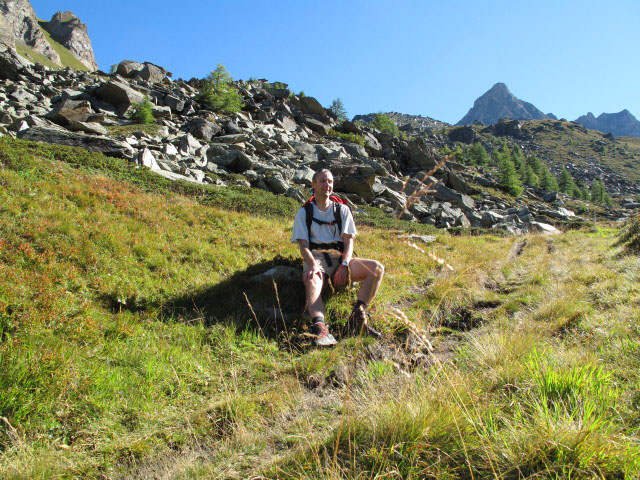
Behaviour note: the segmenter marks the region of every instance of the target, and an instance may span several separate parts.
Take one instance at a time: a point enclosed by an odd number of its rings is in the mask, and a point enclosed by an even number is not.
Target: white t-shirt
[[[311,227],[311,235],[313,243],[330,243],[342,241],[342,234],[349,234],[355,237],[357,233],[354,221],[350,209],[346,206],[341,206],[340,209],[342,220],[342,231],[338,232],[338,225],[319,224],[316,222],[312,222]],[[296,243],[300,239],[309,241],[306,220],[306,213],[303,206],[297,213],[294,222],[291,240],[292,243]],[[313,218],[327,222],[334,221],[333,202],[331,201],[328,208],[324,211],[320,210],[313,201],[312,204],[313,209]]]

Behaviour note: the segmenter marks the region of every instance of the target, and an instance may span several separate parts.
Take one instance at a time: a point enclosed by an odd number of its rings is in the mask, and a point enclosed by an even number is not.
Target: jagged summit
[[[500,119],[507,118],[515,120],[530,120],[550,118],[557,119],[553,114],[545,114],[530,103],[521,100],[514,96],[509,90],[506,84],[499,82],[474,102],[474,106],[468,112],[456,125],[466,125],[481,122],[486,125],[496,124]]]
[[[588,128],[600,131],[604,133],[610,133],[615,136],[631,136],[640,137],[640,122],[636,118],[629,110],[625,109],[617,113],[602,113],[596,118],[591,111],[575,120],[576,122],[581,124]]]
[[[31,62],[43,63],[51,67],[59,66],[94,71],[98,68],[86,27],[72,12],[57,12],[49,22],[38,20],[37,16],[28,0],[0,0],[0,45],[13,50]]]

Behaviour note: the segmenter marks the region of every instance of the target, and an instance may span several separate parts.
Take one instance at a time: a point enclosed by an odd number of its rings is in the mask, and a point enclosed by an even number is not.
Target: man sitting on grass
[[[362,282],[347,327],[352,332],[380,337],[380,333],[373,329],[368,323],[366,309],[375,296],[384,274],[384,267],[379,261],[357,258],[352,258],[356,229],[350,209],[335,197],[330,198],[333,191],[333,176],[328,169],[321,169],[313,175],[311,185],[315,196],[297,212],[294,223],[291,241],[298,244],[304,261],[303,278],[306,294],[306,307],[312,319],[311,333],[315,335],[315,344],[321,346],[334,345],[336,341],[329,331],[325,321],[324,313],[325,309],[321,294],[325,282],[330,278],[334,286],[341,286],[349,281]]]

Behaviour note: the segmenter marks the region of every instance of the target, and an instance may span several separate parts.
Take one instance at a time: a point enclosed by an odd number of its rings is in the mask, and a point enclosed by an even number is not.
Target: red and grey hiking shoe
[[[379,338],[383,335],[368,324],[368,316],[365,310],[364,306],[360,305],[352,310],[348,323],[348,329],[352,334],[364,336],[367,335],[375,338]]]
[[[318,346],[331,346],[336,344],[337,342],[331,333],[330,334],[328,328],[324,322],[315,322],[311,327],[311,333],[315,336],[314,343]]]

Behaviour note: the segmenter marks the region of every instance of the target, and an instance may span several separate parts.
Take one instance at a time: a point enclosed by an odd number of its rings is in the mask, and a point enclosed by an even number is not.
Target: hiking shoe
[[[366,335],[378,338],[382,337],[382,334],[369,325],[368,320],[368,316],[363,306],[362,305],[353,309],[348,322],[349,331],[353,334],[362,336]]]
[[[316,346],[331,346],[336,344],[337,342],[331,333],[330,334],[328,328],[324,322],[315,322],[311,328],[311,332],[315,338],[314,342]]]

